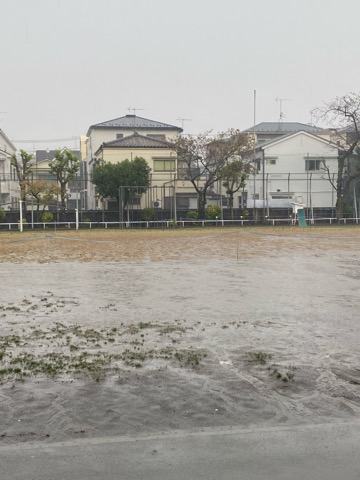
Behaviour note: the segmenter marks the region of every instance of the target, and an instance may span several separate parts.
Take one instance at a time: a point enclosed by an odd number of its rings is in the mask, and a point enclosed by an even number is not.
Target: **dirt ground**
[[[2,278],[0,307],[0,442],[55,441],[66,439],[222,427],[289,425],[343,421],[360,417],[360,327],[359,262],[360,230],[358,226],[327,227],[227,228],[140,231],[132,230],[99,230],[55,232],[0,232],[0,267]]]

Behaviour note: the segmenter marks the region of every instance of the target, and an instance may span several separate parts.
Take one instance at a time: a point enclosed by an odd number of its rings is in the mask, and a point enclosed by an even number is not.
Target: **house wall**
[[[164,182],[173,180],[177,165],[175,152],[170,149],[163,149],[165,148],[157,149],[115,149],[107,148],[102,151],[98,158],[106,162],[115,163],[120,162],[126,159],[131,160],[137,157],[141,157],[145,159],[151,169],[151,184],[154,186],[162,186]],[[175,170],[167,172],[154,172],[154,158],[171,158],[175,160]]]
[[[131,160],[136,157],[140,157],[144,158],[151,169],[151,186],[156,192],[156,196],[162,198],[161,205],[165,205],[164,196],[174,196],[174,178],[176,178],[177,166],[177,159],[173,150],[164,148],[155,149],[157,148],[146,149],[136,148],[130,149],[106,148],[99,153],[98,158],[102,161],[113,163],[117,163],[126,160],[126,159]],[[154,171],[154,158],[171,158],[175,160],[175,169],[172,171],[159,172],[161,171]],[[177,195],[182,195],[188,193],[194,193],[194,189],[190,183],[191,182],[176,180],[176,191]],[[97,202],[94,208],[101,208],[102,206],[101,202]],[[146,199],[144,198],[141,205],[142,209],[145,205]]]
[[[7,210],[11,208],[15,208],[18,204],[20,193],[19,185],[16,179],[15,171],[10,162],[11,156],[16,153],[16,148],[3,132],[0,129],[0,208]]]

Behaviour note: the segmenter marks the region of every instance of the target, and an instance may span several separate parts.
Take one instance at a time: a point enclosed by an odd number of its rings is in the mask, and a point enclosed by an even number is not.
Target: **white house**
[[[16,153],[16,148],[2,130],[0,128],[0,208],[7,210],[11,208],[18,208],[19,204],[19,195],[20,197],[19,186],[16,177],[15,169],[11,165],[11,156]]]
[[[310,209],[333,208],[336,202],[336,193],[329,180],[335,181],[337,172],[337,160],[339,146],[324,138],[305,131],[299,131],[294,133],[278,137],[273,140],[257,146],[255,152],[255,162],[257,169],[257,173],[249,178],[243,194],[239,201],[248,208],[259,208],[263,209],[278,208],[292,208],[294,203],[301,204]]]

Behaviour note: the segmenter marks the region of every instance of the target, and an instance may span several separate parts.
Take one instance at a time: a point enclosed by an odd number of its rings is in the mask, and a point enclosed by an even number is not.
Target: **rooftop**
[[[55,156],[56,152],[56,150],[36,150],[35,157],[36,163],[48,160],[49,161],[53,160]],[[68,149],[72,152],[80,159],[81,158],[79,150]]]
[[[298,131],[315,132],[321,132],[325,129],[316,126],[305,124],[297,122],[263,122],[243,131],[246,132],[251,132],[255,131],[255,133],[283,133],[285,134],[290,133],[294,133]]]
[[[138,130],[145,129],[168,130],[175,130],[180,133],[183,131],[180,127],[148,119],[134,115],[128,115],[121,117],[96,124],[90,126],[88,132],[88,136],[91,129],[112,129],[116,128],[121,129],[134,129]]]
[[[137,132],[133,134],[113,141],[108,142],[104,142],[100,147],[95,154],[97,154],[101,149],[108,148],[158,148],[165,148],[169,149],[170,147],[169,143],[165,141],[158,140],[141,135]]]

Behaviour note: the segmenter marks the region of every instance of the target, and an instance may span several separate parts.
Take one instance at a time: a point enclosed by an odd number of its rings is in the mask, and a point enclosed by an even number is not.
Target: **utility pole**
[[[255,195],[256,187],[256,146],[255,142],[256,128],[256,90],[254,90],[254,94],[253,105],[254,110],[253,112],[254,118],[253,123],[254,121],[253,132],[253,143],[254,141],[253,148],[253,160],[254,164],[253,177],[253,216],[254,226],[256,223],[256,208],[255,203],[256,193]]]

